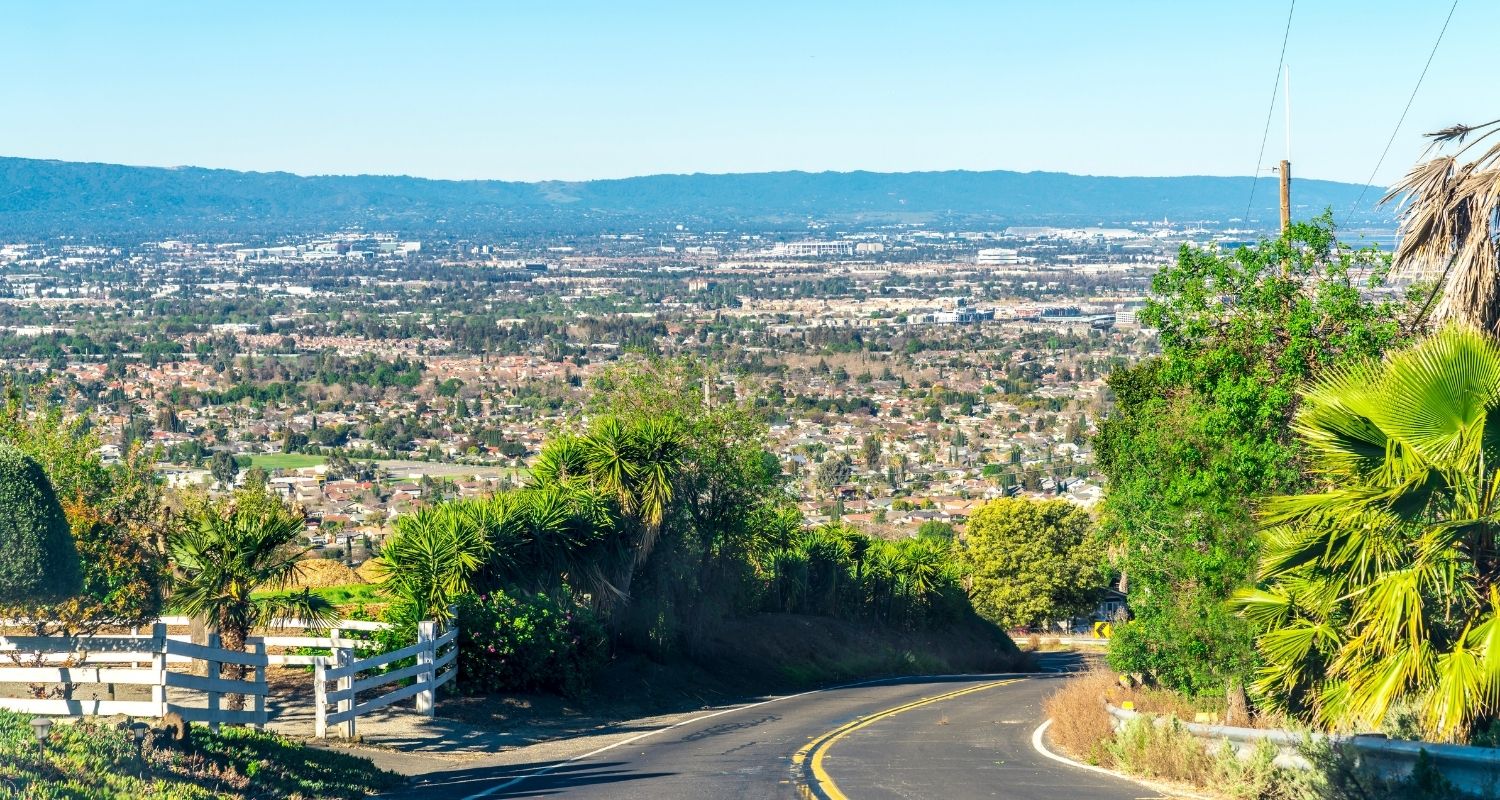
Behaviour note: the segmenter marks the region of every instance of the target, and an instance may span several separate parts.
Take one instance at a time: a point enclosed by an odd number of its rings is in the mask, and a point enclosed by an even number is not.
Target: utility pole
[[[1289,65],[1285,65],[1284,70],[1284,96],[1286,153],[1285,157],[1280,163],[1280,230],[1284,235],[1289,228],[1291,220],[1290,185],[1291,177],[1290,158],[1291,136],[1291,110]]]
[[[1284,234],[1289,228],[1291,220],[1290,184],[1291,180],[1290,161],[1285,159],[1280,162],[1280,231]]]

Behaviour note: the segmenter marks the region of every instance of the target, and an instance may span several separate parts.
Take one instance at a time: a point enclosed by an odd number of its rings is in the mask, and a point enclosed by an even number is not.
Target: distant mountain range
[[[672,225],[805,230],[809,219],[854,226],[906,221],[950,226],[1051,224],[1104,225],[1149,219],[1228,221],[1244,216],[1251,188],[1248,177],[1095,177],[1061,173],[996,171],[771,173],[666,175],[573,182],[447,181],[398,176],[307,176],[197,168],[162,168],[0,157],[0,236],[31,239],[63,234],[100,235],[259,237],[357,227],[422,235],[488,236],[589,233],[657,228]],[[1293,193],[1296,217],[1312,216],[1331,206],[1340,220],[1363,191],[1361,185],[1317,180],[1296,180]],[[1276,178],[1260,178],[1251,215],[1260,227],[1273,227],[1278,215]],[[1352,220],[1389,225],[1391,213],[1374,207],[1383,190],[1370,186]]]

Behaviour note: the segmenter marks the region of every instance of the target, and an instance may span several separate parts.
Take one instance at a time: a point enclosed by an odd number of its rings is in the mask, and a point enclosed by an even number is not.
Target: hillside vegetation
[[[462,234],[504,227],[520,233],[569,229],[584,232],[663,221],[775,226],[811,216],[852,221],[985,221],[1033,224],[1049,222],[1084,225],[1166,217],[1229,219],[1244,215],[1250,177],[1105,177],[1036,172],[964,171],[896,173],[853,172],[662,175],[578,182],[441,181],[401,176],[310,176],[194,168],[159,168],[0,157],[0,234],[31,236],[66,230],[69,234],[284,234],[369,225],[408,232]],[[1363,194],[1371,195],[1356,214],[1390,222],[1390,214],[1373,210],[1378,191],[1366,193],[1356,184],[1299,179],[1295,202],[1306,213],[1332,207],[1347,209]],[[1253,213],[1266,220],[1277,215],[1275,178],[1263,178]]]

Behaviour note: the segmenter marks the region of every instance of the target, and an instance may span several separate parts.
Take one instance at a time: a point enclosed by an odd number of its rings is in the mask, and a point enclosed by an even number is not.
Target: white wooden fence
[[[193,644],[185,634],[168,635],[168,626],[188,626],[186,617],[163,617],[146,633],[68,637],[46,636],[0,636],[0,684],[64,686],[63,697],[0,697],[0,708],[24,713],[73,717],[119,715],[159,717],[174,711],[188,721],[206,723],[216,730],[221,723],[264,726],[268,718],[266,667],[272,664],[314,666],[315,734],[324,738],[329,724],[337,724],[345,737],[355,735],[357,717],[414,696],[418,712],[432,716],[436,689],[456,677],[456,627],[438,635],[436,622],[419,622],[417,644],[359,660],[355,653],[380,647],[377,642],[345,634],[388,629],[388,623],[342,620],[326,635],[265,635],[248,637],[245,653],[223,649],[217,634],[211,634],[207,645]],[[149,699],[115,700],[118,686],[149,687]],[[250,673],[244,681],[222,677],[222,665],[245,665]],[[415,683],[369,699],[370,690],[413,678]],[[81,687],[103,688],[106,699],[73,699]],[[247,699],[245,710],[224,709],[224,695],[241,695]],[[414,666],[383,672],[374,672],[398,660],[416,657]],[[269,652],[273,648],[324,649],[329,654]],[[291,620],[277,628],[309,629],[307,624]],[[338,681],[335,691],[327,691],[328,681]]]
[[[216,730],[221,723],[263,726],[267,720],[265,667],[270,662],[260,642],[247,642],[246,653],[221,648],[218,635],[212,634],[207,645],[193,644],[184,636],[168,636],[166,623],[157,622],[149,634],[108,635],[81,637],[0,636],[0,658],[15,655],[20,661],[47,664],[81,662],[81,666],[0,666],[0,684],[60,684],[66,687],[62,697],[26,698],[0,697],[0,708],[25,713],[66,716],[124,715],[158,717],[174,711],[188,721],[207,723]],[[113,700],[117,686],[149,686],[150,700]],[[79,686],[103,686],[110,699],[72,699]],[[251,676],[244,680],[224,678],[220,667],[231,664],[247,666]],[[223,708],[223,695],[246,696],[249,709],[231,710]],[[190,692],[202,705],[184,700],[180,691],[174,697],[169,688]],[[170,670],[167,664],[186,664],[194,668],[201,661],[202,670]],[[107,667],[98,664],[121,664]]]
[[[315,735],[326,739],[329,725],[335,725],[341,737],[352,738],[357,735],[357,720],[361,716],[413,697],[418,712],[430,717],[434,714],[436,690],[457,675],[457,627],[452,627],[439,634],[437,622],[423,621],[418,624],[418,641],[413,645],[360,660],[355,658],[355,648],[342,640],[334,640],[332,656],[315,656]],[[373,697],[368,696],[370,691],[409,680],[414,682]],[[415,664],[397,669],[387,669],[392,663],[414,657]],[[331,692],[328,688],[329,680],[337,684]]]

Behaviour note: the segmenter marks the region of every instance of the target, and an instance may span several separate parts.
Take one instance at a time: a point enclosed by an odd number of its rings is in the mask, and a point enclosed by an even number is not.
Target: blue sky
[[[298,172],[408,174],[440,178],[577,179],[673,172],[978,169],[1050,170],[1115,175],[1248,174],[1255,163],[1287,8],[1282,0],[992,0],[988,2],[610,2],[89,2],[0,0],[0,155]],[[1299,0],[1288,45],[1294,117],[1294,175],[1362,182],[1374,166],[1446,15],[1450,0]],[[1500,117],[1493,85],[1492,36],[1500,26],[1500,2],[1462,0],[1425,84],[1376,182],[1389,183],[1413,162],[1427,129]],[[1283,155],[1280,107],[1265,152],[1268,165]]]

